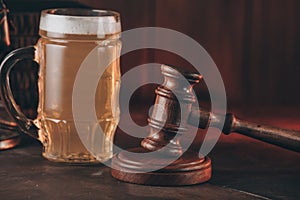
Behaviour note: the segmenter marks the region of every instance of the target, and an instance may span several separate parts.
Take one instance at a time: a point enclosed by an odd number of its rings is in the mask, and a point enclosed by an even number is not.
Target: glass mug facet
[[[1,65],[1,72],[0,76],[2,97],[8,110],[23,131],[39,139],[43,145],[43,156],[48,159],[53,161],[73,163],[92,163],[103,162],[112,157],[113,138],[119,119],[119,106],[118,97],[120,85],[120,65],[119,60],[121,48],[120,36],[121,32],[120,17],[118,13],[112,11],[80,9],[52,9],[42,11],[41,15],[39,32],[40,38],[34,47],[27,47],[16,50],[12,52],[6,57]],[[72,91],[76,75],[82,62],[94,48],[99,48],[97,57],[107,55],[118,58],[107,67],[99,81],[95,97],[95,108],[99,123],[105,135],[102,141],[93,142],[99,146],[102,152],[97,155],[91,155],[82,143],[76,130],[72,113]],[[40,65],[38,82],[39,94],[38,115],[35,120],[28,119],[24,116],[16,105],[9,87],[9,72],[16,62],[23,59],[33,59]],[[96,125],[89,122],[78,122],[85,127],[88,138],[93,138],[93,127]],[[96,60],[93,67],[97,67],[101,59]]]

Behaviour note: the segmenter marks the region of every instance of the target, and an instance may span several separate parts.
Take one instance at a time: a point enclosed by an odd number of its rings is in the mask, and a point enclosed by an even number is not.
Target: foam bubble
[[[63,11],[55,13],[60,10],[58,8],[54,10],[47,10],[42,12],[40,23],[40,30],[44,30],[44,31],[57,33],[64,34],[72,34],[93,35],[104,36],[121,32],[121,25],[118,13],[110,11],[98,10],[93,10],[90,12],[102,14],[98,16],[93,15],[91,16],[84,15],[76,16],[76,12],[71,15],[63,15]]]

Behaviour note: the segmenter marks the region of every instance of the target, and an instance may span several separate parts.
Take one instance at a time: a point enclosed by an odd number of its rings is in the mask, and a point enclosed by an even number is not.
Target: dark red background
[[[216,63],[223,78],[227,94],[229,107],[250,106],[287,106],[299,105],[300,99],[299,86],[300,60],[299,56],[300,45],[300,14],[297,10],[300,6],[300,2],[296,0],[212,0],[208,1],[202,0],[128,0],[124,1],[114,0],[96,0],[62,1],[12,0],[7,2],[12,13],[32,12],[39,13],[41,9],[57,7],[88,7],[115,10],[121,13],[123,30],[148,26],[154,26],[168,28],[184,33],[199,42],[208,52]],[[152,62],[166,63],[184,67],[189,67],[188,63],[174,54],[160,51],[148,50],[141,50],[122,57],[122,73],[140,64]],[[137,92],[140,102],[152,101],[154,97],[153,86],[144,88]],[[203,85],[199,92],[202,99],[208,99],[207,91]],[[139,78],[146,78],[150,75],[148,71]],[[27,43],[33,43],[37,38],[29,39]],[[16,34],[22,35],[24,33],[20,32]],[[33,33],[37,36],[37,30]]]

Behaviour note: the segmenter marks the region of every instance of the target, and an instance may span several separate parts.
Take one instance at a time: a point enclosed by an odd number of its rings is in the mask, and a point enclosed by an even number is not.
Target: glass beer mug
[[[21,130],[40,140],[43,145],[43,156],[52,161],[72,163],[92,163],[103,162],[112,157],[113,138],[119,119],[119,106],[118,97],[120,85],[120,70],[119,59],[121,47],[120,37],[121,31],[121,26],[120,17],[118,13],[112,11],[81,9],[49,9],[41,12],[39,32],[40,38],[35,46],[25,47],[14,51],[7,55],[1,65],[1,91],[4,102],[7,109],[11,115],[16,121]],[[97,122],[103,131],[104,135],[100,140],[91,142],[98,149],[97,155],[93,155],[82,142],[78,134],[72,112],[72,96],[74,81],[81,64],[90,52],[96,48],[97,58],[92,62],[90,67],[96,68],[100,66],[104,55],[117,58],[107,66],[99,80],[95,95],[95,109],[97,117]],[[9,73],[18,61],[24,59],[31,59],[37,62],[39,66],[38,90],[39,94],[38,114],[36,119],[32,120],[25,117],[16,104],[9,85]],[[94,139],[94,125],[89,122],[80,122],[84,127],[86,138]]]

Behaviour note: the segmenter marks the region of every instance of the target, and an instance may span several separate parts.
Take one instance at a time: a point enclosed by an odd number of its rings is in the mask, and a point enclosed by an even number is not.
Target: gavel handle
[[[239,133],[262,141],[282,147],[288,149],[298,152],[300,152],[300,131],[284,129],[266,125],[260,125],[255,123],[249,122],[236,118],[233,114],[229,113],[230,114],[226,114],[225,121],[222,132],[227,135],[233,132]],[[200,110],[194,109],[189,116],[188,123],[195,126],[203,129],[206,128],[209,124],[214,127],[219,127],[221,126],[220,122],[221,116],[209,112],[204,110]]]

